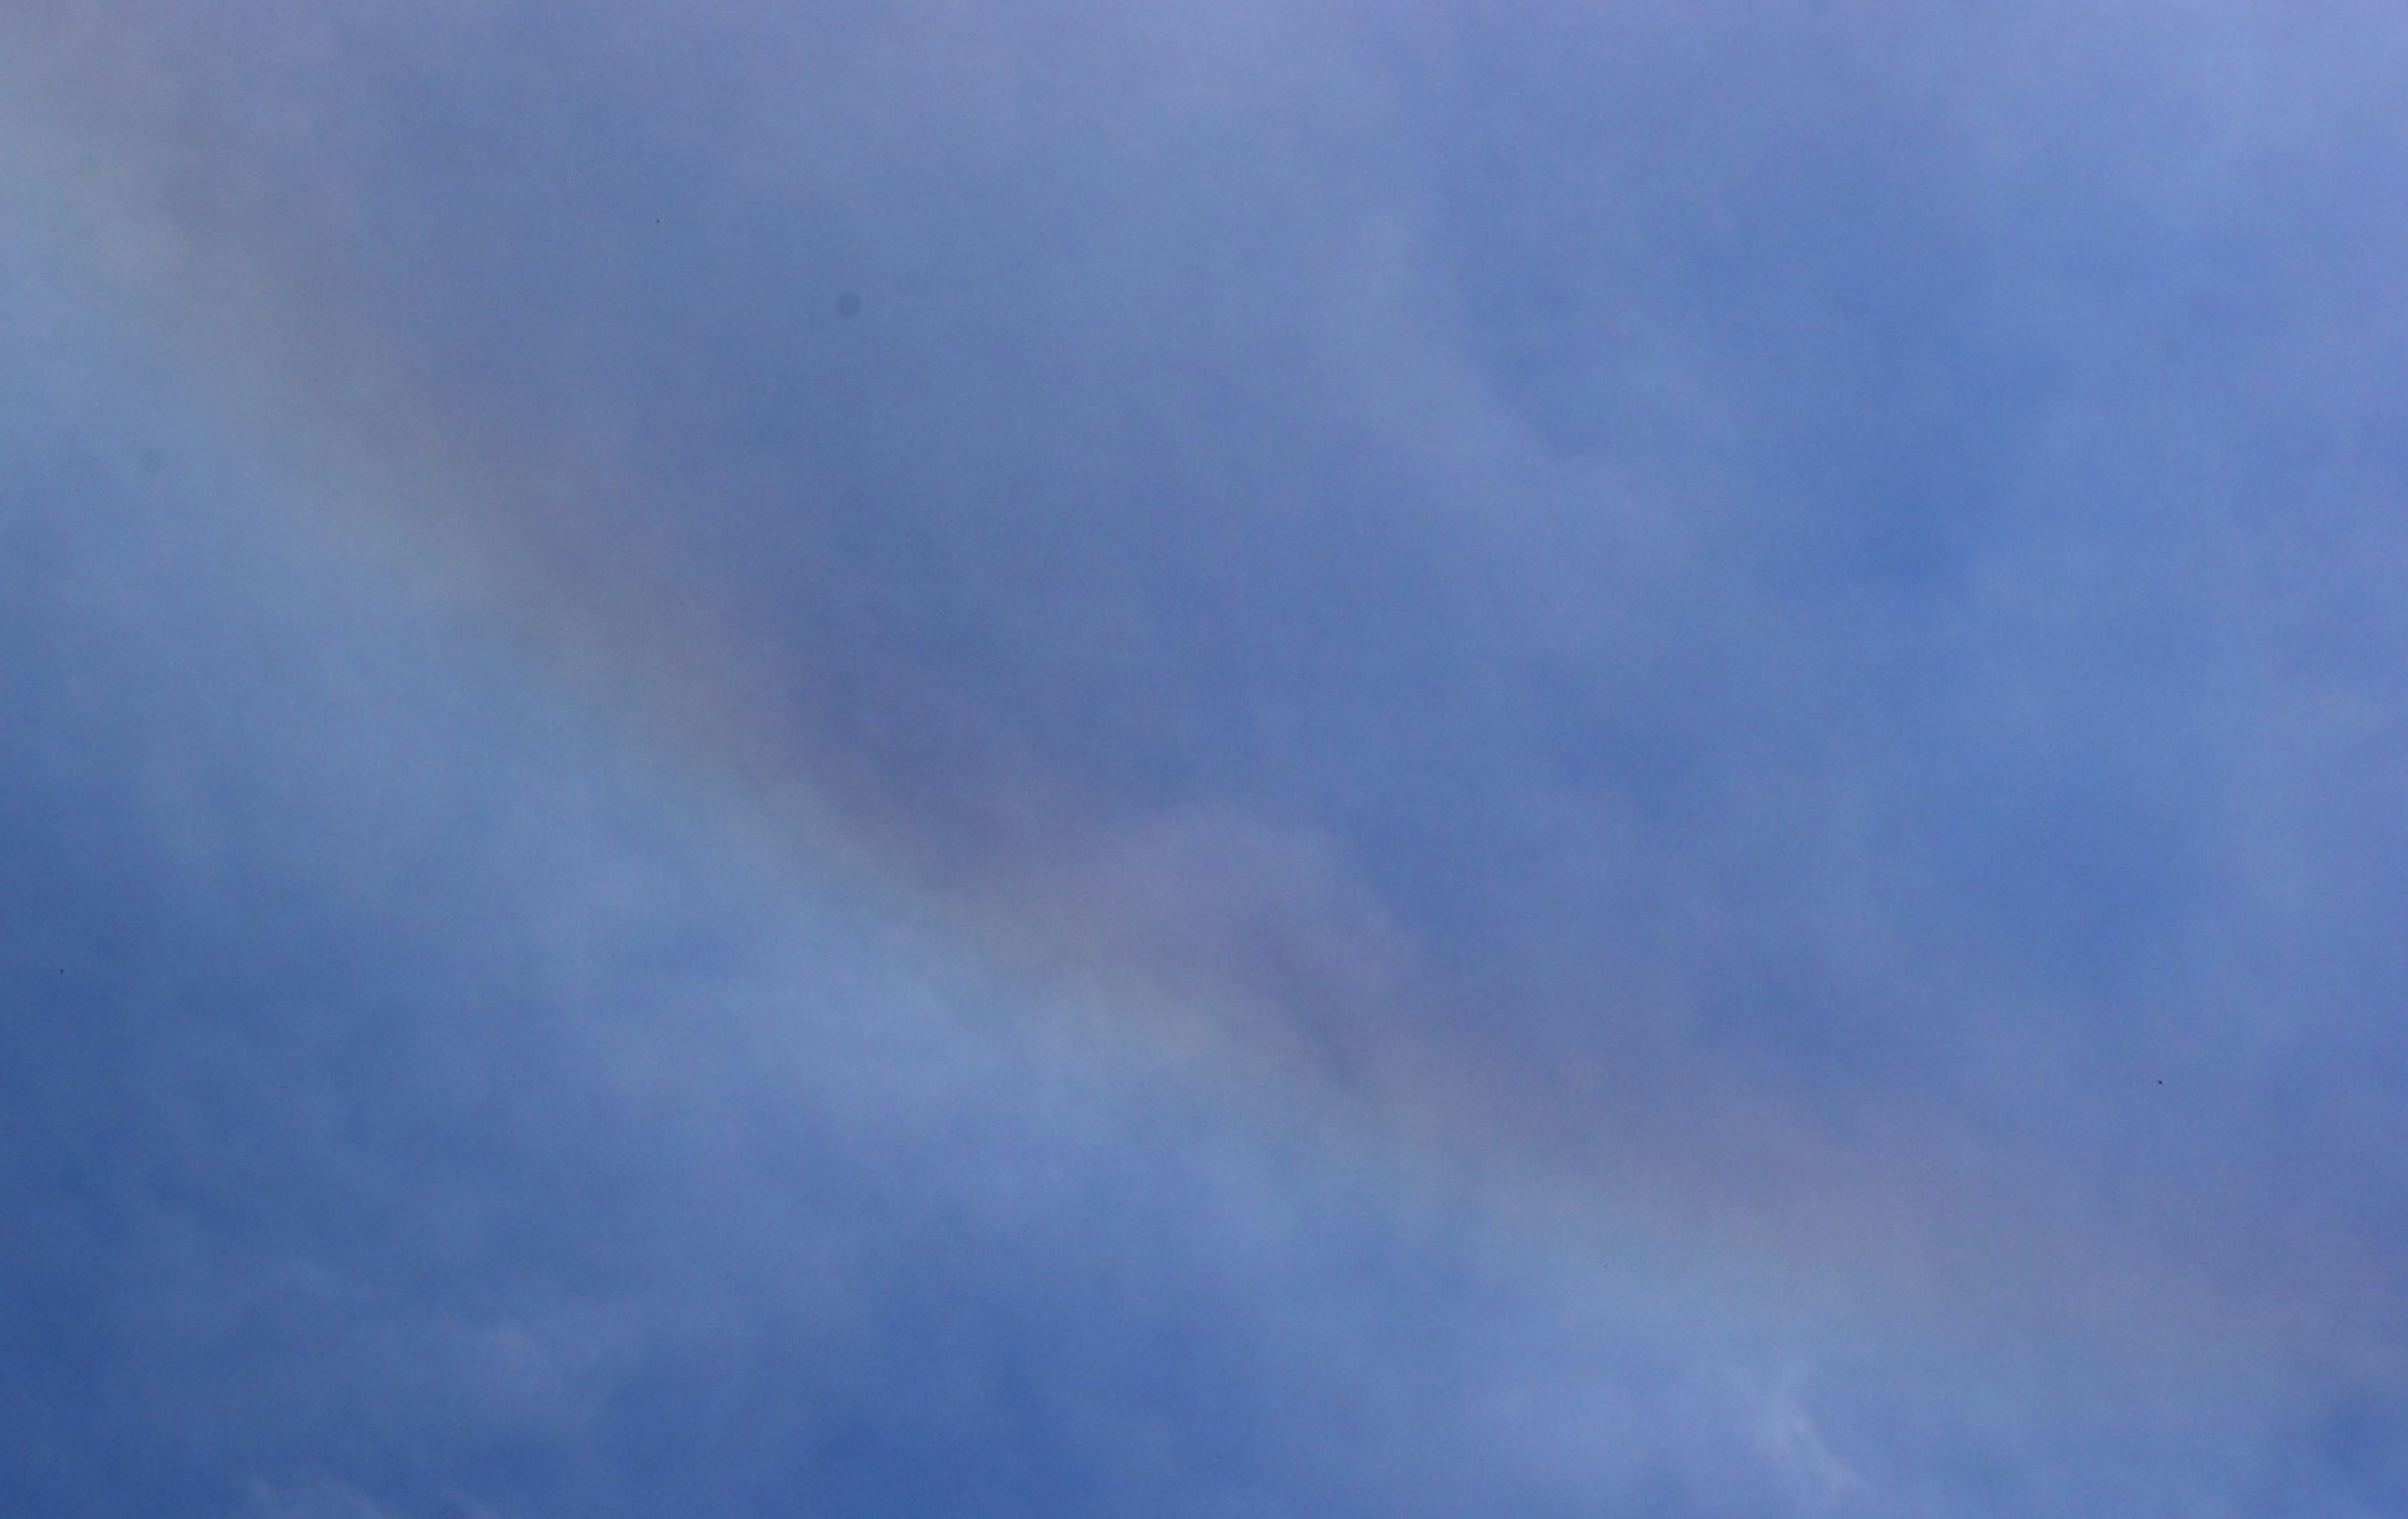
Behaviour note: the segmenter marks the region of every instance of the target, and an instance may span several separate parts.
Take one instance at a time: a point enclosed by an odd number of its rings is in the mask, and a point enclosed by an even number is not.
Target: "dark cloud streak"
[[[499,614],[755,791],[767,814],[838,816],[856,859],[988,956],[1160,1015],[1426,1143],[1780,1263],[1767,1274],[1942,1335],[1970,1320],[2139,1389],[2098,1421],[2179,1419],[2194,1371],[2243,1402],[2396,1406],[2401,1374],[2397,986],[2400,635],[2396,604],[2401,136],[2385,108],[2404,39],[2375,11],[2036,7],[1980,21],[1894,7],[1359,17],[1339,7],[670,15],[647,5],[275,13],[30,6],[15,78],[109,166],[93,254],[189,353],[227,355],[253,407],[423,539],[485,560]],[[2026,1452],[2017,1475],[1930,1477],[1942,1512],[2073,1512],[2100,1490]],[[180,815],[250,840],[278,809],[209,792]],[[1025,1427],[996,1438],[998,1462],[1082,1441]],[[2381,1451],[2324,1463],[2383,1491]],[[169,876],[177,913],[216,888]],[[410,910],[371,891],[363,922]]]

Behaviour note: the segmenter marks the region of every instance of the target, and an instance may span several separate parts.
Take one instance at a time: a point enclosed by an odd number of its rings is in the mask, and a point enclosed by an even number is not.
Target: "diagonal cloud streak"
[[[623,1226],[698,1231],[695,1257],[601,1268],[607,1287],[515,1284],[526,1319],[489,1342],[455,1324],[447,1385],[522,1381],[529,1412],[677,1397],[662,1338],[688,1347],[697,1397],[743,1403],[728,1346],[766,1323],[809,1339],[801,1289],[709,1298],[701,1325],[642,1295],[744,1278],[844,1217],[875,1217],[832,1282],[940,1325],[897,1363],[1110,1385],[1122,1364],[927,1306],[965,1291],[1012,1326],[1066,1322],[1050,1284],[1098,1222],[1046,1189],[998,1222],[980,1156],[1035,1144],[1015,1084],[1047,1068],[1115,1136],[1062,1161],[1136,1196],[1209,1155],[1283,1222],[1251,1275],[1209,1204],[1176,1208],[1134,1252],[1181,1284],[1116,1306],[1256,1326],[1186,1383],[1333,1408],[1405,1383],[1363,1417],[1385,1455],[1346,1461],[1276,1432],[1270,1415],[1167,1417],[1268,1461],[1282,1505],[1580,1508],[1594,1472],[1567,1452],[1594,1438],[1614,1494],[1667,1512],[2372,1512],[2400,1498],[2403,130],[2408,31],[2372,7],[1634,8],[160,5],[24,2],[0,26],[9,188],[58,295],[154,356],[165,401],[234,463],[222,486],[365,558],[358,604],[425,580],[515,652],[391,669],[338,720],[307,670],[238,709],[261,731],[321,734],[326,843],[290,869],[323,890],[409,854],[399,838],[552,819],[427,872],[502,914],[554,910],[573,986],[498,954],[438,912],[402,938],[465,959],[395,1016],[402,1042],[517,1051],[434,1010],[482,995],[538,1064],[605,1057],[673,1074],[548,1070],[575,1111],[462,1111],[532,1126],[480,1208],[525,1208],[526,1177],[599,1156],[597,1213],[564,1212],[531,1258],[562,1264]],[[177,871],[201,845],[136,829],[123,859],[40,845],[197,961],[298,887],[241,885],[216,898]],[[770,989],[852,974],[857,1009],[905,1006],[898,963],[959,977],[882,1057],[932,1138],[843,1106],[845,1018],[805,1036]],[[1370,1291],[1327,1356],[1279,1336],[1350,1262],[1306,1217],[1383,1156],[1365,1227],[1407,1277],[1463,1268],[1516,1304],[1494,1321],[1422,1277]],[[243,857],[292,828],[299,803],[142,800],[140,747],[76,725],[189,721],[129,686],[123,710],[11,699],[129,777],[95,818],[165,809]],[[1067,1512],[1080,1452],[1140,1438],[1012,1427],[984,1384],[930,1423]],[[701,1215],[779,1195],[776,1155],[860,1153],[774,1242],[715,1238]],[[370,664],[433,635],[269,597],[282,633],[237,633],[212,668],[290,640],[354,638]],[[227,1487],[260,1512],[372,1512],[370,1478],[299,1469]],[[856,905],[819,932],[869,968],[783,959],[788,871]],[[524,1501],[639,1508],[708,1462],[566,1481]],[[656,787],[746,824],[662,824],[664,838],[578,859]],[[744,967],[740,991],[599,953],[649,933]],[[179,604],[100,529],[36,528],[79,546],[137,608]],[[302,937],[331,944],[435,908],[367,886]],[[853,1505],[919,1509],[897,1449],[862,1435]],[[1425,1422],[1491,1452],[1499,1489],[1398,1453]],[[674,757],[553,814],[525,776]],[[968,1215],[1026,1263],[984,1276],[925,1238]],[[1240,1502],[1117,1468],[1078,1502]],[[238,630],[245,592],[276,574],[230,566],[177,616]],[[486,708],[588,710],[611,739],[494,729]],[[1467,1347],[1425,1373],[1400,1327],[1433,1301]],[[412,800],[358,767],[380,743],[450,779]],[[22,660],[99,613],[27,599]],[[556,901],[552,872],[633,871],[635,896]],[[1568,1432],[1592,1363],[1612,1367],[1603,1434]],[[1229,1106],[1147,1129],[1151,1082]],[[1616,1306],[1561,1359],[1538,1347],[1575,1304]],[[382,795],[421,823],[346,836],[332,819]],[[625,1409],[567,1419],[595,1447],[639,1447]],[[835,1106],[801,1131],[752,1065]],[[208,535],[141,517],[130,539],[205,555]],[[125,478],[28,488],[28,501],[139,493]],[[393,1183],[435,1210],[475,1167]],[[10,467],[75,478],[33,432]],[[613,1151],[652,1134],[695,1174]],[[174,1002],[131,988],[125,1038]],[[34,389],[67,384],[53,358],[21,365]]]

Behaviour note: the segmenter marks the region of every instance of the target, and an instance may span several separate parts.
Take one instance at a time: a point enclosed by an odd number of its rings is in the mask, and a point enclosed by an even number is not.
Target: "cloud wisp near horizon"
[[[2379,1513],[2408,1500],[2408,1030],[2401,1027],[2408,350],[2408,30],[2371,5],[1683,7],[427,5],[24,0],[0,21],[5,541],[8,1209],[0,1493],[21,1512],[463,1515],[632,1512]]]

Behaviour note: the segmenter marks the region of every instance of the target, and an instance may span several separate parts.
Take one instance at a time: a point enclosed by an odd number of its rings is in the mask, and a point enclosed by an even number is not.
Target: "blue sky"
[[[2407,625],[2407,28],[2374,5],[1116,6],[224,5],[24,0],[0,31],[0,1480],[8,1512],[325,1519],[640,1514],[2381,1515],[2408,1506],[2408,957]]]

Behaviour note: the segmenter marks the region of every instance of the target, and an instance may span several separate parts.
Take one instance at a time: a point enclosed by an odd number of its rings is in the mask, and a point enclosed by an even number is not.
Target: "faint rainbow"
[[[169,210],[175,146],[142,132],[50,126],[77,115],[18,79],[17,108],[0,114],[6,198],[74,270],[80,294],[179,376],[194,412],[288,479],[329,519],[471,605],[509,638],[536,647],[557,677],[602,693],[703,783],[728,788],[786,838],[803,867],[875,881],[897,911],[957,949],[1028,967],[1078,958],[1084,925],[1058,901],[1011,901],[993,889],[929,892],[907,830],[867,815],[798,755],[790,674],[763,661],[708,593],[710,576],[661,541],[596,553],[592,531],[548,535],[531,523],[593,523],[612,493],[647,490],[644,481],[576,470],[428,387],[373,314],[308,292],[250,227],[212,228]],[[1171,1047],[1197,1067],[1282,1102],[1323,1110],[1391,1157],[1390,1169],[1443,1193],[1479,1193],[1494,1219],[1556,1253],[1612,1249],[1653,1256],[1656,1272],[1693,1272],[1707,1295],[1735,1292],[1865,1328],[1984,1340],[2000,1319],[2048,1322],[2052,1294],[2087,1292],[2114,1326],[2142,1326],[2146,1358],[2182,1361],[2186,1343],[2230,1307],[2163,1263],[2102,1261],[2095,1236],[2014,1240],[2009,1228],[1931,1219],[1931,1182],[1915,1158],[1841,1147],[1772,1113],[1729,1110],[1723,1115],[1789,1158],[1736,1184],[1716,1143],[1677,1133],[1626,1136],[1666,1142],[1662,1153],[1599,1154],[1527,1127],[1510,1111],[1519,1093],[1491,1088],[1457,1050],[1398,1049],[1376,1091],[1339,1091],[1280,1030],[1278,1012],[1214,1006],[1211,990],[1168,993],[1144,965],[1094,961],[1081,1026]],[[2245,1327],[2224,1342],[2191,1345],[2204,1366],[2224,1368],[2258,1338]],[[1973,1299],[1956,1299],[1932,1282],[1985,1284]],[[2075,1312],[2058,1332],[2097,1331],[2099,1314]],[[1078,797],[1054,799],[1063,819],[1079,814]]]

